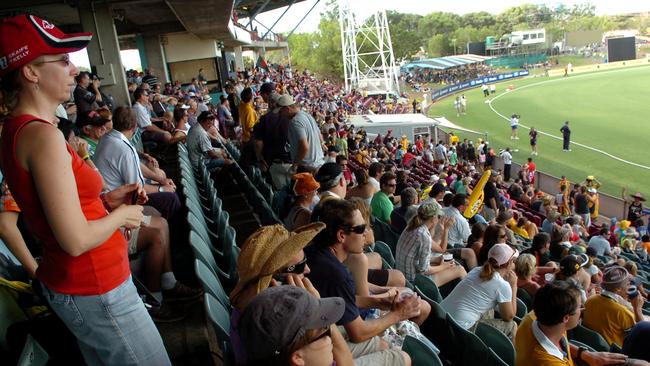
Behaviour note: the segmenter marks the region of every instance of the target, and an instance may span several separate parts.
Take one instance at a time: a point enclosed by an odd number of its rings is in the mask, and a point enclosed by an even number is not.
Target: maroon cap
[[[66,34],[51,23],[47,21],[32,15],[23,14],[0,21],[0,77],[22,66],[43,55],[67,53],[77,51],[86,47],[92,37],[92,33],[82,33]]]

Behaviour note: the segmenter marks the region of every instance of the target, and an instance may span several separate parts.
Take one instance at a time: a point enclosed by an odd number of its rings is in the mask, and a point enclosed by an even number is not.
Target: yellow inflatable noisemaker
[[[478,182],[473,189],[472,193],[468,199],[468,205],[466,209],[463,214],[468,219],[472,217],[479,212],[482,206],[484,198],[484,194],[483,190],[485,185],[491,174],[491,170],[485,170],[481,178]]]

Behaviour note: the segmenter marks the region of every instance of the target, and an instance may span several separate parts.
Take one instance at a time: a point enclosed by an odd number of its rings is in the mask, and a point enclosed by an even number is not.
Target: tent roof
[[[448,56],[437,58],[433,58],[414,61],[404,66],[408,69],[416,68],[425,68],[439,70],[443,70],[464,65],[482,62],[489,58],[489,57],[471,54],[467,54],[463,55]]]

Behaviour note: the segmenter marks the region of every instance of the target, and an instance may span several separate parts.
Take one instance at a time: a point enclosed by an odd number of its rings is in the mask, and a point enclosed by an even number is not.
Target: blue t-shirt
[[[337,323],[337,325],[346,325],[361,315],[355,301],[355,285],[352,277],[348,270],[333,254],[328,248],[322,248],[312,245],[305,249],[308,265],[311,271],[308,277],[320,294],[321,298],[330,297],[339,297],[343,298],[346,304],[344,313],[342,317]]]

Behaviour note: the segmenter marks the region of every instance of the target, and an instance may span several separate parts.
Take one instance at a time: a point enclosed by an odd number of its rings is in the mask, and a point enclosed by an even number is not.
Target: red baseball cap
[[[86,47],[92,37],[92,33],[82,33],[66,34],[49,22],[33,15],[24,14],[9,18],[0,21],[0,77],[22,66],[43,55],[67,53],[77,51]]]

